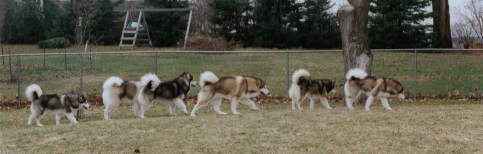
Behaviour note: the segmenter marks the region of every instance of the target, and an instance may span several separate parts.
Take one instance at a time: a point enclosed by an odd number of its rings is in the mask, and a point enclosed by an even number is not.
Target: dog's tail
[[[146,89],[155,90],[161,82],[161,80],[157,77],[158,76],[152,73],[148,73],[148,74],[143,75],[140,80],[141,87],[144,87]]]
[[[296,84],[298,83],[300,79],[308,79],[310,78],[310,74],[307,70],[303,69],[299,69],[295,71],[292,76],[292,84]]]
[[[35,84],[32,84],[27,87],[25,92],[26,96],[29,101],[33,101],[39,99],[39,98],[42,94],[42,91],[39,85]]]
[[[199,83],[201,87],[205,87],[203,86],[208,85],[216,82],[220,79],[212,72],[210,71],[206,71],[202,73],[201,72],[200,79],[200,83]]]
[[[124,80],[119,77],[115,76],[111,76],[113,77],[110,77],[104,82],[103,87],[104,90],[107,90],[113,87],[114,86],[121,86],[123,84]]]
[[[352,69],[351,69],[347,72],[346,77],[347,80],[350,80],[354,78],[361,79],[363,79],[367,77],[369,75],[362,69],[358,68],[354,68]]]

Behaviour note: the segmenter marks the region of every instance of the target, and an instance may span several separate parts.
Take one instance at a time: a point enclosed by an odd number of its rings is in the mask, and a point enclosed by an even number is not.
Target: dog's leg
[[[370,107],[374,100],[374,96],[371,94],[370,94],[367,99],[366,102],[365,106],[365,110],[368,111],[370,110]]]
[[[144,114],[145,112],[149,107],[149,105],[147,104],[140,104],[139,112],[139,116],[137,117],[141,118],[145,118]]]
[[[241,103],[250,107],[250,109],[255,110],[259,110],[255,103],[255,101],[254,103],[251,99],[247,98],[243,98],[241,101]]]
[[[380,99],[381,103],[385,109],[392,111],[392,109],[389,104],[388,99],[385,97],[381,97]]]
[[[213,108],[215,112],[216,113],[222,115],[226,115],[227,113],[221,111],[221,107],[222,101],[224,99],[220,98],[215,98],[213,101]]]
[[[66,113],[65,115],[69,121],[73,124],[78,124],[77,120],[75,118],[73,113]]]
[[[207,92],[203,92],[203,91],[198,94],[198,98],[197,103],[192,110],[190,116],[194,117],[196,116],[196,112],[201,108],[207,105],[210,100],[212,96],[212,94]]]
[[[42,125],[40,121],[43,115],[44,114],[39,113],[41,112],[36,112],[35,117],[36,122],[37,126],[43,126],[43,123]]]
[[[300,110],[302,110],[301,106],[301,102],[305,99],[302,99],[295,102],[297,102],[296,106],[297,104],[297,109]]]
[[[32,122],[35,118],[35,113],[31,113],[28,119],[28,123],[26,124],[31,125],[32,123]]]
[[[170,103],[169,102],[168,107],[167,109],[170,116],[174,116],[175,114],[175,107],[174,103]]]
[[[292,110],[296,110],[297,99],[292,98],[292,102],[291,100],[292,106]]]
[[[309,100],[310,100],[309,105],[309,110],[313,110],[314,108],[315,101],[314,98],[310,97]]]
[[[239,115],[237,114],[241,114],[237,111],[238,99],[234,98],[232,98],[231,103],[231,110],[232,114]]]
[[[369,111],[370,109],[370,107],[374,100],[375,99],[373,95],[369,95],[366,101],[365,108],[366,111]]]
[[[134,104],[133,102],[132,108],[133,114],[137,117],[139,114],[139,103],[135,102]]]
[[[328,99],[325,97],[321,97],[320,100],[321,104],[327,109],[332,109],[332,108],[329,103]]]
[[[349,110],[354,110],[353,105],[353,101],[352,96],[347,96],[345,97],[346,105],[347,106]]]
[[[188,114],[187,108],[182,99],[175,99],[175,102],[174,102],[177,108],[178,107],[183,113]],[[173,106],[173,110],[175,111],[176,110]]]
[[[61,115],[60,114],[62,113],[58,112],[55,112],[55,115],[56,125],[60,125]]]

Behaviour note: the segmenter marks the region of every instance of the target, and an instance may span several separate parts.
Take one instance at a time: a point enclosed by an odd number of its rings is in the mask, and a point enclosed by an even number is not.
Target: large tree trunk
[[[368,33],[367,26],[368,20],[369,0],[349,0],[350,5],[346,5],[341,7],[337,13],[338,20],[341,28],[342,44],[343,51],[344,65],[345,72],[352,68],[360,68],[366,70],[370,75],[372,67],[373,56],[369,48],[368,43]]]
[[[193,13],[193,17],[191,25],[191,34],[206,34],[210,32],[212,24],[211,23],[209,19],[209,18],[212,14],[212,10],[209,4],[210,1],[211,3],[211,0],[198,0],[194,1]]]
[[[435,40],[433,44],[436,46],[434,47],[443,48],[452,48],[452,39],[450,27],[450,22],[449,7],[448,0],[432,0],[433,14],[434,12],[433,23],[434,31],[437,35]]]

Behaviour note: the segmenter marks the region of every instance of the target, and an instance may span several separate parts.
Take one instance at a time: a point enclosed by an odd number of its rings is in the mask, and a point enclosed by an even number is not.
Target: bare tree
[[[434,12],[433,23],[434,31],[436,32],[437,36],[435,41],[436,47],[447,48],[452,48],[452,39],[451,35],[450,22],[449,7],[448,0],[432,0],[433,14]]]
[[[343,6],[338,10],[337,15],[338,19],[341,29],[342,43],[344,63],[345,72],[352,68],[360,68],[365,70],[369,73],[371,73],[373,56],[369,48],[368,43],[368,30],[367,30],[369,6],[370,0],[348,0],[350,4]]]
[[[478,0],[470,0],[463,10],[465,10],[466,11],[460,13],[461,18],[462,16],[462,21],[457,23],[453,25],[453,33],[457,39],[458,43],[463,44],[465,48],[472,44],[478,44],[483,45],[483,2]]]

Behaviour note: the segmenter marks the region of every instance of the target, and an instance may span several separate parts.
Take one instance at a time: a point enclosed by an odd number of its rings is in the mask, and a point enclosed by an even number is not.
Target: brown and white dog
[[[403,93],[404,89],[401,83],[396,80],[391,78],[377,77],[369,76],[365,71],[361,69],[356,68],[348,71],[346,75],[347,80],[344,86],[344,91],[345,95],[346,105],[350,110],[354,109],[352,105],[355,100],[362,94],[366,94],[368,97],[365,106],[365,110],[369,111],[371,105],[375,99],[380,99],[381,102],[384,108],[388,110],[393,110],[389,105],[388,97],[392,95],[398,95],[400,99],[404,99],[405,97]]]
[[[156,103],[160,103],[168,106],[168,111],[170,115],[175,115],[177,106],[184,114],[188,114],[187,108],[183,101],[183,100],[188,94],[191,88],[196,86],[196,82],[191,74],[187,72],[183,72],[182,74],[172,80],[158,83],[159,80],[156,75],[152,74],[151,75],[147,74],[141,80],[141,85],[142,87],[138,96],[139,110],[139,115],[144,117],[144,112],[148,109],[151,104]]]
[[[302,101],[308,98],[310,101],[310,109],[311,111],[314,107],[315,102],[321,101],[319,102],[328,109],[332,109],[328,101],[328,94],[333,90],[335,86],[335,82],[331,80],[327,79],[312,79],[310,74],[307,70],[303,69],[298,69],[300,70],[296,70],[292,76],[292,84],[289,90],[289,96],[292,101],[292,110],[298,109],[300,110],[302,109],[300,105]]]
[[[71,123],[76,124],[78,123],[74,116],[74,112],[83,108],[87,108],[90,106],[87,102],[86,97],[82,94],[71,93],[67,94],[49,94],[45,95],[37,84],[32,84],[27,87],[25,92],[27,99],[31,102],[30,111],[31,109],[31,114],[28,120],[28,125],[31,125],[35,118],[37,126],[43,126],[40,121],[47,111],[54,112],[55,114],[56,125],[60,125],[60,120],[63,113]]]
[[[240,114],[237,110],[237,106],[239,102],[249,106],[252,110],[258,110],[257,106],[250,98],[258,96],[260,94],[268,95],[271,93],[266,86],[265,81],[259,78],[251,76],[230,76],[219,78],[213,73],[209,71],[207,71],[200,74],[200,83],[201,89],[198,95],[197,103],[194,107],[191,113],[191,116],[196,116],[196,112],[202,107],[212,102],[214,106],[214,111],[218,114],[223,115],[227,113],[221,111],[220,107],[223,99],[231,100],[231,112],[234,114]]]
[[[140,112],[140,106],[138,102],[138,96],[142,87],[140,81],[125,81],[119,77],[115,76],[111,76],[105,81],[103,85],[103,91],[102,96],[105,109],[104,110],[104,119],[109,121],[109,112],[118,107],[121,103],[123,99],[126,99],[134,102],[132,106],[132,109],[136,117],[145,118]],[[147,74],[141,78],[141,80],[146,79],[150,79],[150,83],[151,82],[156,85],[160,83],[159,79],[151,77],[155,74]]]

